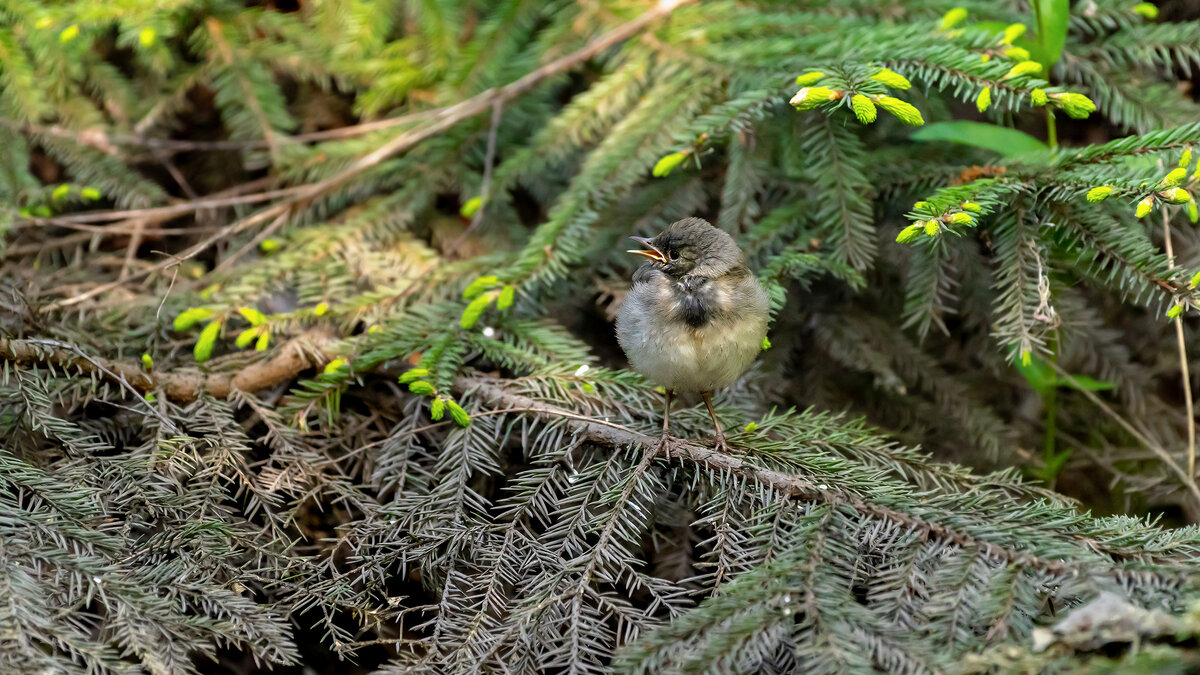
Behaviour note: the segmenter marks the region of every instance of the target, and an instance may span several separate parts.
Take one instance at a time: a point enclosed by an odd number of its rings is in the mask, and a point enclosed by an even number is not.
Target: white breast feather
[[[710,391],[727,386],[737,379],[758,355],[766,328],[765,315],[763,321],[746,320],[736,322],[716,321],[697,328],[649,311],[641,312],[626,311],[624,307],[618,324],[619,336],[633,367],[653,382],[666,388],[684,391]],[[656,295],[675,311],[681,305],[672,292],[671,283],[665,282],[652,289],[650,284],[637,284],[625,301],[643,307],[652,306],[650,300]],[[713,300],[724,309],[730,302],[730,293],[719,286]]]

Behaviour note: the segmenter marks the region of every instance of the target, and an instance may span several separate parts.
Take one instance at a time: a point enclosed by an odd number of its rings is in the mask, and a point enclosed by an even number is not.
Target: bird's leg
[[[656,452],[664,452],[666,459],[670,460],[669,415],[673,393],[672,389],[665,389],[665,404],[662,433],[660,440],[656,447]]]
[[[702,397],[714,424],[715,430],[715,442],[714,449],[718,451],[729,451],[730,449],[726,442],[719,420],[712,404],[711,397],[712,391],[701,392]]]

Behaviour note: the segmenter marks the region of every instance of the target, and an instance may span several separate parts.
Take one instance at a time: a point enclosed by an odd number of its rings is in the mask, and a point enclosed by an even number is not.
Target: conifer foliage
[[[1154,513],[1194,521],[1200,513],[1191,412],[1200,258],[1196,235],[1200,110],[1184,85],[1200,62],[1200,21],[1127,0],[765,2],[453,0],[317,0],[294,3],[0,0],[0,671],[69,673],[340,672],[984,672],[1173,664],[1196,658],[1186,644],[1129,655],[1046,628],[1097,597],[1173,628],[1138,633],[1148,641],[1196,635],[1200,533],[1154,522]],[[772,295],[772,330],[756,368],[717,401],[737,454],[712,450],[707,412],[685,400],[671,416],[675,445],[656,454],[662,394],[622,365],[609,321],[635,265],[620,242],[699,215],[734,235]]]

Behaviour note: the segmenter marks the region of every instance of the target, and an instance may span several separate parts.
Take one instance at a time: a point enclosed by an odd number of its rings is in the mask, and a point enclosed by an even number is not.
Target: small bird
[[[756,358],[767,332],[769,312],[768,294],[745,264],[745,257],[730,235],[700,218],[686,218],[672,224],[655,238],[631,237],[644,248],[627,252],[649,259],[633,274],[633,284],[616,318],[617,339],[635,370],[667,391],[660,448],[669,442],[669,413],[673,394],[678,391],[699,391],[715,425],[717,450],[728,450],[722,429],[711,402],[712,391],[733,383]]]

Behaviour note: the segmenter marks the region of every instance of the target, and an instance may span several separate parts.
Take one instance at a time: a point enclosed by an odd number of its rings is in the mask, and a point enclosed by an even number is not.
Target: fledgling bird
[[[661,445],[668,444],[671,398],[676,391],[699,391],[714,422],[717,449],[729,449],[710,399],[713,391],[731,384],[749,367],[761,349],[768,327],[769,302],[767,293],[747,267],[744,256],[730,235],[699,218],[688,218],[675,222],[653,239],[631,237],[644,247],[629,252],[649,259],[633,274],[633,284],[615,320],[617,337],[634,370],[667,390]]]

